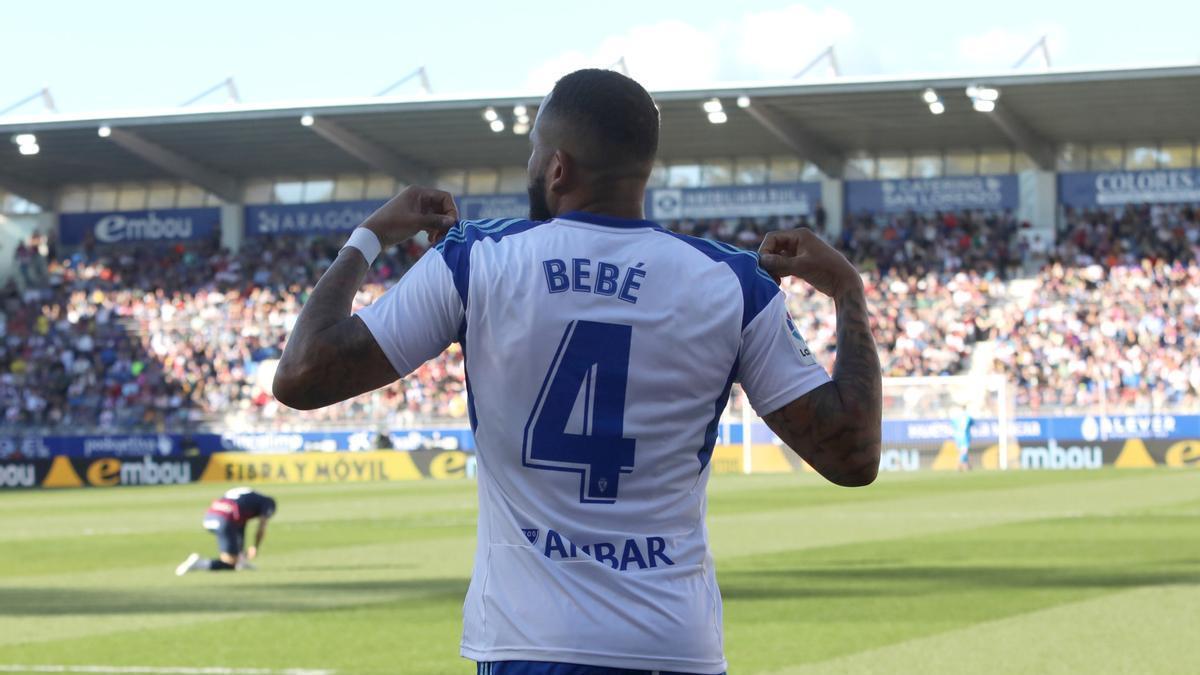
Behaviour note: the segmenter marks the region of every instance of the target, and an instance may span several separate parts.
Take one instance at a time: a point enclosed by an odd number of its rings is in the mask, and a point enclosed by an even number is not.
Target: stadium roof
[[[1021,150],[1045,169],[1052,169],[1056,143],[1200,139],[1200,64],[1149,68],[989,75],[888,78],[840,78],[832,81],[741,84],[655,92],[664,119],[660,156],[665,161],[793,153],[813,162],[829,175],[839,176],[846,157],[856,153],[920,152],[967,148],[1010,148]],[[178,178],[189,180],[230,201],[239,201],[241,181],[250,177],[382,171],[407,182],[426,180],[437,169],[524,165],[528,154],[527,138],[512,132],[514,105],[528,105],[531,116],[541,96],[510,94],[492,96],[377,98],[73,115],[46,115],[0,118],[0,139],[24,133],[36,133],[40,153],[21,157],[15,143],[0,142],[0,187],[44,204],[62,184]],[[997,88],[1001,94],[994,113],[976,113],[964,90],[971,84]],[[711,125],[700,105],[714,97],[721,99],[728,122]],[[920,96],[927,87],[937,91],[945,104],[945,114],[932,115]],[[492,132],[482,114],[491,105],[507,125],[503,133]],[[750,107],[737,107],[738,96],[749,96]],[[106,139],[96,133],[101,126],[112,128]],[[312,115],[310,127],[299,123],[303,115]]]

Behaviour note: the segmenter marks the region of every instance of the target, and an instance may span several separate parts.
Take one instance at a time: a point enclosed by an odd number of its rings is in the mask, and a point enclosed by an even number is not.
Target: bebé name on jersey
[[[591,293],[602,296],[616,297],[623,301],[636,304],[638,298],[635,294],[641,287],[641,281],[647,274],[641,262],[622,271],[619,265],[601,261],[595,263],[587,258],[572,258],[569,264],[561,259],[550,259],[542,261],[548,292],[552,294],[570,291],[578,293]]]
[[[576,559],[581,555],[590,557],[617,570],[656,568],[660,566],[671,566],[675,564],[665,553],[666,543],[664,538],[655,536],[645,537],[641,546],[638,539],[628,538],[620,544],[609,542],[597,542],[578,546],[552,529],[548,529],[546,535],[543,553],[547,558],[554,560],[565,560]]]

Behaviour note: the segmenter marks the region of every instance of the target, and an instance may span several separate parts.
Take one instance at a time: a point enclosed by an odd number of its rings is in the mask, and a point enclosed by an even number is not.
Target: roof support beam
[[[55,211],[55,190],[38,186],[7,174],[0,173],[0,190],[16,195],[27,201],[35,204],[45,211]]]
[[[984,113],[1014,144],[1018,149],[1028,155],[1038,168],[1044,171],[1054,171],[1056,163],[1053,145],[1043,138],[1028,126],[1026,122],[997,100],[995,109],[990,112]]]
[[[427,183],[433,174],[429,169],[413,161],[395,154],[350,131],[333,121],[325,118],[315,117],[306,126],[332,144],[374,169],[389,175],[401,182],[412,185]],[[304,121],[309,122],[311,118],[305,117]]]
[[[233,204],[241,203],[243,198],[241,187],[238,180],[202,166],[193,160],[148,140],[130,131],[113,127],[110,132],[109,139],[126,150],[148,162],[178,177],[194,183],[228,203]]]
[[[776,109],[753,101],[750,107],[743,109],[766,130],[777,138],[800,157],[813,163],[829,178],[842,178],[846,158],[837,151]]]

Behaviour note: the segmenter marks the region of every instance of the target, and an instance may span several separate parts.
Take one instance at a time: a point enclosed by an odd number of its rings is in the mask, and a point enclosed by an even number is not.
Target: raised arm
[[[384,386],[398,379],[399,375],[363,321],[351,315],[353,298],[361,285],[369,266],[364,254],[356,248],[345,247],[319,280],[306,302],[288,339],[273,380],[273,393],[277,400],[290,407],[305,410],[327,406]],[[457,214],[451,195],[441,191],[410,186],[370,216],[361,226],[375,234],[383,250],[407,240],[423,229],[435,240],[457,221]]]
[[[769,233],[760,250],[761,266],[775,277],[796,276],[834,300],[837,322],[837,350],[832,382],[822,385],[764,417],[765,422],[782,440],[823,476],[836,484],[850,487],[870,484],[877,476],[881,447],[882,385],[880,361],[870,328],[869,313],[861,277],[846,258],[806,228]]]

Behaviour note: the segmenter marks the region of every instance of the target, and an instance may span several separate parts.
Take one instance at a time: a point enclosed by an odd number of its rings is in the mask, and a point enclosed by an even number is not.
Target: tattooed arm
[[[314,288],[290,335],[273,379],[273,393],[280,402],[292,408],[310,410],[333,404],[386,385],[398,379],[398,375],[361,319],[351,316],[352,301],[368,269],[365,258],[359,251],[347,248],[342,250]]]
[[[838,485],[859,486],[870,484],[877,476],[881,446],[882,382],[880,361],[870,328],[868,307],[861,277],[843,256],[806,229],[770,233],[760,249],[762,266],[775,277],[796,276],[834,299],[837,319],[837,347],[833,381],[816,388],[765,417],[765,422],[782,440],[823,476]]]
[[[292,408],[309,410],[333,404],[386,385],[398,379],[399,375],[370,331],[360,318],[351,315],[352,302],[369,268],[362,252],[346,247],[322,276],[306,302],[290,335],[273,380],[273,393],[280,402]],[[374,232],[385,250],[412,237],[420,230],[429,231],[433,240],[456,220],[457,214],[450,194],[441,191],[409,187],[369,217],[362,225]]]

